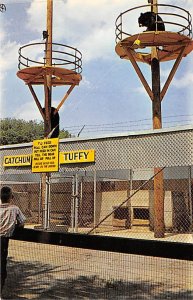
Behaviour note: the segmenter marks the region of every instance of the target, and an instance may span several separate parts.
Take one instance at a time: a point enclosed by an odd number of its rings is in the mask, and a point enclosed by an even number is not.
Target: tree
[[[62,139],[72,137],[72,135],[66,130],[62,129],[61,131],[60,129],[59,138]]]
[[[0,125],[0,144],[3,145],[23,143],[30,142],[37,139],[43,139],[44,137],[44,126],[43,121],[39,122],[35,121],[27,121],[19,119],[6,118],[1,120]],[[59,134],[59,138],[64,138],[71,137],[71,134],[63,129],[62,129]]]

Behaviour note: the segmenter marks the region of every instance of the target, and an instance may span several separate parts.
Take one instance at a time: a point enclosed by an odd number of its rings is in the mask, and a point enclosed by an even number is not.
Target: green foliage
[[[59,134],[59,139],[62,139],[72,137],[72,135],[66,130],[62,129]]]
[[[33,140],[40,139],[44,138],[44,125],[42,121],[41,122],[33,121],[27,121],[19,119],[5,118],[7,119],[1,119],[0,124],[0,145],[17,144],[29,142],[32,142]],[[59,138],[66,138],[71,136],[68,131],[62,130],[60,132]]]

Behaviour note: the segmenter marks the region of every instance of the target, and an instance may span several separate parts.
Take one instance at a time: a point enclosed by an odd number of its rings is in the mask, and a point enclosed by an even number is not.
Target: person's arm
[[[16,226],[20,228],[24,227],[24,225],[26,218],[19,208],[18,208],[16,220],[17,220],[17,222]]]

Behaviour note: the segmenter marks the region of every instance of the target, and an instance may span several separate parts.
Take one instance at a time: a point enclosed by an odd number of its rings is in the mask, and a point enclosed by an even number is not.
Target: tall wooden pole
[[[44,136],[46,139],[48,135],[51,131],[51,117],[50,119],[51,114],[52,92],[52,84],[51,79],[52,81],[51,75],[47,75],[45,72],[44,77],[44,84],[45,102],[45,106],[44,127]],[[47,26],[46,51],[45,55],[46,57],[46,66],[52,66],[52,33],[53,11],[53,0],[47,0]],[[49,189],[48,185],[50,173],[42,173],[42,199],[43,219],[43,225],[44,229],[47,229],[49,225],[49,197],[48,193]]]
[[[159,60],[157,55],[157,51],[156,47],[152,47],[151,56],[151,60],[152,82],[152,87],[153,99],[152,103],[153,121],[153,129],[161,129],[162,127],[161,105],[160,88],[160,65]],[[159,173],[154,179],[154,236],[157,238],[164,237],[164,230],[165,232],[164,223],[164,200],[163,177],[163,172],[159,172],[160,169],[158,165],[154,170],[154,174]],[[151,2],[152,4],[151,11],[158,14],[157,0],[152,0]]]
[[[52,88],[51,79],[51,75],[47,75],[45,73],[45,111],[44,130],[44,136],[47,137],[51,130],[51,123],[50,116],[51,112]],[[53,10],[53,0],[47,0],[47,30],[46,49],[46,66],[52,66],[52,30]]]

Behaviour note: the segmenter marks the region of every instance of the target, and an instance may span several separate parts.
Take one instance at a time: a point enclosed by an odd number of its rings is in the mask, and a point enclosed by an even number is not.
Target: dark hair
[[[1,188],[1,201],[2,203],[6,203],[7,201],[11,199],[12,195],[12,189],[10,187],[6,186],[5,186]]]

